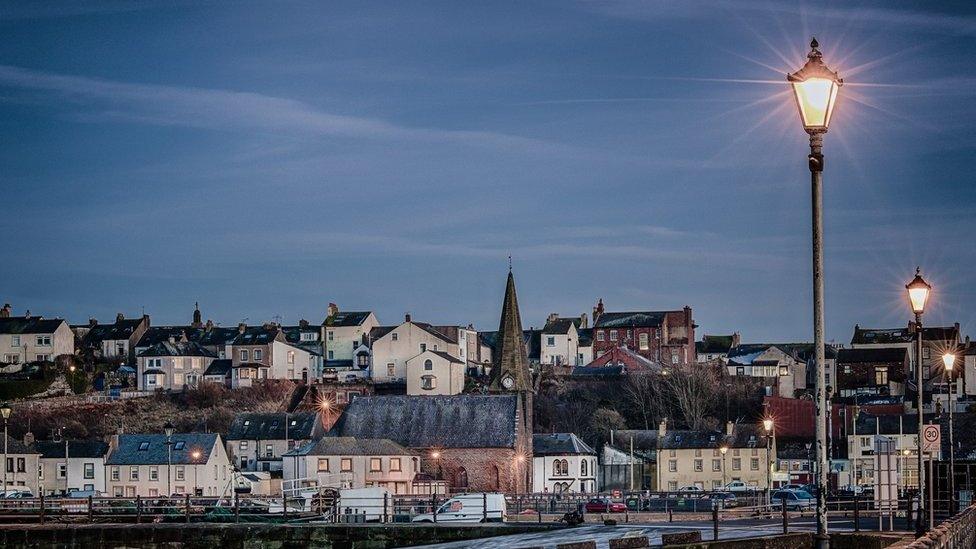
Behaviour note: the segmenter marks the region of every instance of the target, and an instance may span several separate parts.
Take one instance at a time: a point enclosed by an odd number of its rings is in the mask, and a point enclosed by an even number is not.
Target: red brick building
[[[629,349],[652,361],[660,363],[664,366],[695,363],[696,358],[694,324],[691,307],[686,306],[682,310],[667,311],[606,312],[601,298],[593,312],[594,319],[593,332],[593,349],[594,357],[598,357],[615,347],[626,345]]]

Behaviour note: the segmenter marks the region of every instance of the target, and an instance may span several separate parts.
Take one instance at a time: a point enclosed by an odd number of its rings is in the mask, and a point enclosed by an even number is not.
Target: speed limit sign
[[[924,425],[922,433],[922,452],[925,453],[936,454],[940,452],[941,446],[941,430],[939,425]]]

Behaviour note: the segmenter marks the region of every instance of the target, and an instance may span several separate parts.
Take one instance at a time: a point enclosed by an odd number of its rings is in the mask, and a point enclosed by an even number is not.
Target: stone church
[[[360,438],[387,438],[422,454],[423,470],[435,478],[446,480],[455,490],[523,492],[531,491],[532,467],[532,380],[522,336],[522,329],[513,274],[509,271],[499,326],[499,340],[494,355],[488,394],[467,394],[448,396],[377,396],[357,397],[347,407],[330,432],[330,436],[350,436]]]

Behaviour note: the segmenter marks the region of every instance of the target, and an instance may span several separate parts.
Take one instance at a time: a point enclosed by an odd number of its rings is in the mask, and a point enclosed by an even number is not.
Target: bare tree
[[[718,387],[718,379],[717,372],[712,368],[706,368],[691,366],[686,367],[670,369],[666,375],[662,376],[665,389],[674,404],[676,411],[687,427],[693,430],[700,430],[707,427],[708,419]]]

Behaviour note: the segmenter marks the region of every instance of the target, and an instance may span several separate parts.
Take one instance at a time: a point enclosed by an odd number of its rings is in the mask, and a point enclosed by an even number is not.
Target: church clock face
[[[501,381],[502,384],[505,389],[512,389],[514,385],[514,379],[510,376],[505,376]]]

